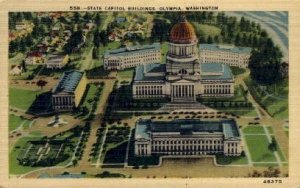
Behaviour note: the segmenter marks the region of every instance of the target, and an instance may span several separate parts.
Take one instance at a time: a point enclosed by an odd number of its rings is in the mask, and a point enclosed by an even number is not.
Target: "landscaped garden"
[[[284,80],[279,83],[275,83],[270,85],[260,85],[258,84],[250,78],[249,77],[245,79],[245,83],[246,83],[249,89],[249,90],[256,101],[272,116],[279,119],[287,119],[288,117],[288,81]]]
[[[84,95],[82,99],[82,102],[78,109],[77,111],[76,109],[77,117],[79,117],[85,119],[92,119],[94,115],[93,113],[94,113],[97,107],[98,102],[100,98],[102,90],[103,90],[104,84],[103,82],[99,83],[96,83],[88,84]]]
[[[109,126],[106,136],[105,142],[103,146],[103,156],[102,154],[103,159],[102,159],[104,164],[115,163],[125,163],[126,149],[128,142],[130,130],[130,127],[126,126],[118,126],[114,125],[110,127]]]
[[[252,161],[255,162],[266,162],[267,165],[267,162],[276,162],[276,159],[274,153],[269,148],[269,144],[270,144],[266,135],[245,135],[245,137],[248,149],[250,153]]]
[[[96,135],[97,137],[96,142],[93,144],[92,151],[90,154],[91,158],[91,162],[94,163],[96,163],[98,159],[100,152],[100,148],[103,142],[104,132],[105,132],[105,128],[101,127],[99,128],[98,129]]]

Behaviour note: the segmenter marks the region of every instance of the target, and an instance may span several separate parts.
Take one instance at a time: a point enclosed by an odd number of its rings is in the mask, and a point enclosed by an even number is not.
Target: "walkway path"
[[[107,80],[100,80],[98,81],[102,81],[105,83],[103,87],[103,89],[101,93],[100,99],[98,103],[97,109],[95,111],[95,117],[93,121],[91,123],[91,130],[90,135],[86,143],[86,148],[85,146],[84,152],[82,158],[78,163],[78,166],[83,167],[87,167],[91,166],[91,163],[90,158],[91,160],[90,152],[91,154],[93,148],[93,144],[96,143],[97,137],[97,131],[101,124],[102,119],[102,115],[104,114],[107,102],[111,92],[112,92],[113,89],[114,79],[111,79]]]
[[[98,158],[96,162],[96,166],[97,168],[100,167],[101,157],[103,150],[104,142],[105,144],[108,129],[107,126],[105,129],[104,136],[103,136],[101,144],[99,153]]]
[[[282,164],[279,156],[277,151],[275,151],[273,152],[277,162],[279,166],[282,166]],[[263,126],[264,130],[270,144],[272,141],[272,139],[266,127],[267,126]]]

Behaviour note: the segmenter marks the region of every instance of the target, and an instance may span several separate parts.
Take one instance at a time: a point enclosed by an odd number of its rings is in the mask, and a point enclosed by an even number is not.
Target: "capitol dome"
[[[171,30],[170,35],[170,42],[177,43],[189,43],[197,41],[197,39],[194,28],[184,17],[181,22],[174,25]]]

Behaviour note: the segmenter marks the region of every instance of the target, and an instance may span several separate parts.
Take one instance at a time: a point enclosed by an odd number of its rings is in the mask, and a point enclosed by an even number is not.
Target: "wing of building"
[[[148,64],[137,66],[136,68],[134,80],[132,85],[133,89],[133,98],[137,99],[148,98],[159,98],[164,97],[168,98],[173,102],[195,102],[197,97],[230,97],[234,95],[234,78],[228,65],[216,62],[204,63],[200,63],[200,60],[198,46],[198,41],[193,27],[184,17],[180,22],[174,25],[170,33],[169,52],[168,50],[166,64]]]
[[[230,66],[241,67],[239,68],[244,68],[248,67],[250,57],[252,48],[246,47],[239,47],[231,45],[210,44],[201,44],[199,45],[200,53],[200,57],[201,63],[207,63],[216,62],[226,64]]]
[[[86,88],[87,82],[86,78],[83,72],[78,71],[74,70],[70,70],[72,71],[68,71],[64,72],[59,81],[57,85],[53,88],[52,93],[52,104],[53,110],[58,111],[72,111],[74,108],[79,106],[81,100]]]
[[[202,121],[198,119],[180,119],[169,121],[153,121],[149,119],[141,120],[137,121],[135,129],[135,156],[149,156],[154,154],[161,155],[209,155],[222,154],[226,156],[237,156],[241,155],[242,149],[242,144],[240,134],[236,122],[233,120],[207,121]]]
[[[105,55],[104,56],[104,69],[107,70],[122,70],[126,68],[136,67],[137,66],[145,64],[158,63],[162,62],[161,61],[161,50],[160,45],[159,43],[155,43],[151,45],[137,46],[135,46],[123,48],[112,50],[106,51]]]

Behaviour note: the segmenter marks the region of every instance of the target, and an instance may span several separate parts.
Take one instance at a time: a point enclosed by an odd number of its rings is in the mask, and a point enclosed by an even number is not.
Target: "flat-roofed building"
[[[65,66],[68,62],[69,60],[69,56],[67,55],[50,55],[46,62],[46,67],[52,69],[60,69]]]
[[[53,88],[52,93],[52,104],[53,110],[58,111],[72,111],[74,108],[79,106],[81,100],[86,88],[87,82],[86,78],[83,72],[78,71],[74,70],[70,70],[72,71],[68,71],[64,72],[59,81],[57,85]]]
[[[168,121],[153,121],[149,119],[141,119],[136,122],[134,142],[134,152],[136,156],[149,156],[154,154],[157,155],[178,155],[182,156],[197,155],[211,155],[222,154],[226,156],[237,156],[241,155],[242,149],[242,142],[238,127],[235,120],[231,119],[214,121],[202,121],[198,119],[179,119]]]
[[[231,45],[211,44],[199,44],[200,54],[200,59],[201,63],[223,63],[228,65],[243,68],[249,67],[248,66],[251,53],[251,48],[247,47],[239,47]]]
[[[153,43],[155,44],[139,46],[141,45],[111,50],[107,51],[104,56],[104,69],[107,70],[122,70],[128,68],[135,67],[139,65],[142,65],[154,63],[160,63],[161,61],[161,55],[160,44],[158,43]]]

